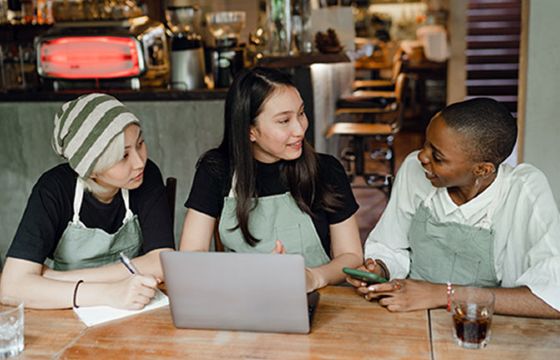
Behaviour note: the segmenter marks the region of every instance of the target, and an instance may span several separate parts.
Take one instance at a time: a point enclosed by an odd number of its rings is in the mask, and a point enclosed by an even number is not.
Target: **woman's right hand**
[[[149,303],[156,293],[158,282],[156,278],[150,275],[140,275],[136,274],[127,278],[110,284],[110,289],[107,293],[108,298],[107,302],[111,307],[133,310],[139,310]]]
[[[385,276],[384,272],[382,268],[374,259],[367,258],[363,265],[357,268],[359,270],[365,271],[376,274],[383,277]],[[353,286],[359,289],[362,288],[367,288],[368,284],[365,282],[354,278],[347,275],[346,281]]]
[[[286,252],[285,248],[283,244],[280,240],[276,240],[274,250],[273,248],[272,254],[285,254]]]

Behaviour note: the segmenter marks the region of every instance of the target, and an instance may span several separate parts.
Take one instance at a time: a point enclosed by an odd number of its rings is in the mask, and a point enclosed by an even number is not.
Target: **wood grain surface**
[[[429,332],[426,312],[420,312],[404,314],[391,314],[376,304],[367,302],[356,294],[351,288],[331,287],[321,291],[321,299],[312,324],[312,330],[309,335],[177,329],[173,325],[168,308],[164,308],[135,317],[90,329],[62,353],[63,358],[171,358],[214,359],[218,358],[237,359],[292,359],[321,358],[352,359],[360,358],[411,359],[430,359]]]
[[[495,316],[492,326],[492,338],[487,348],[480,350],[463,350],[452,340],[450,314],[443,310],[421,311],[405,313],[391,313],[374,302],[367,302],[348,287],[328,287],[320,291],[321,299],[312,324],[312,331],[309,335],[180,329],[174,328],[168,307],[89,328],[85,327],[72,310],[25,310],[25,349],[18,359],[52,358],[75,359],[327,359],[507,359],[556,359],[560,353],[560,321],[500,316]]]
[[[218,358],[235,359],[389,359],[430,359],[429,329],[426,311],[402,314],[392,314],[375,303],[370,303],[354,293],[353,289],[346,287],[329,287],[321,291],[321,299],[315,314],[311,333],[307,335],[180,329],[174,328],[168,307],[86,329],[72,310],[26,310],[25,329],[25,349],[20,358],[109,359],[214,359]]]
[[[533,359],[551,360],[560,358],[560,320],[541,319],[494,315],[491,327],[491,338],[486,348],[473,350],[464,349],[457,345],[452,336],[451,314],[442,309],[430,311],[432,339],[434,356],[434,360],[451,359],[455,360],[468,359],[499,359],[503,360],[522,359],[526,360]]]

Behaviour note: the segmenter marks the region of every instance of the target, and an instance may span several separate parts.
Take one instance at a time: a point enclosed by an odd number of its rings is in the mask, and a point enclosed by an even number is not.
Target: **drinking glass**
[[[458,345],[468,349],[479,349],[484,347],[489,343],[491,332],[491,325],[494,308],[495,297],[492,291],[488,289],[473,287],[458,287],[454,289],[452,297],[452,311],[453,335]]]
[[[0,358],[6,358],[11,356],[15,356],[22,352],[24,348],[24,305],[22,301],[11,299],[2,299],[0,305]]]

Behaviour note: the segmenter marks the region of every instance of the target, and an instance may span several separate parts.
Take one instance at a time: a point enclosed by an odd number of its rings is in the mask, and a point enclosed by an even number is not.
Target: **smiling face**
[[[464,136],[448,126],[440,115],[436,115],[431,121],[426,131],[426,140],[424,145],[418,155],[418,158],[426,172],[426,176],[435,187],[459,188],[472,186],[476,180],[476,174],[481,163],[474,162],[466,149],[467,140]]]
[[[125,146],[124,155],[122,159],[105,171],[91,175],[97,183],[105,188],[110,192],[115,193],[122,188],[131,190],[139,187],[143,181],[144,168],[147,160],[147,148],[143,137],[141,128],[136,125],[129,125],[124,132],[124,140]]]
[[[275,89],[264,103],[262,112],[256,118],[255,125],[251,127],[249,134],[254,158],[259,161],[265,163],[272,163],[282,160],[293,160],[301,157],[305,132],[308,126],[308,120],[305,114],[303,102],[299,93],[295,88],[288,86],[280,86]]]

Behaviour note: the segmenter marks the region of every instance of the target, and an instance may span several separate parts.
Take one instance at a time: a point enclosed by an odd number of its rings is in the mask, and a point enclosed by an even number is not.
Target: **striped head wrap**
[[[64,104],[59,112],[55,115],[54,124],[54,133],[52,145],[56,153],[68,160],[70,165],[82,179],[89,177],[97,161],[114,138],[123,131],[130,124],[139,122],[136,116],[129,111],[124,105],[112,96],[105,94],[94,93],[82,96]]]

